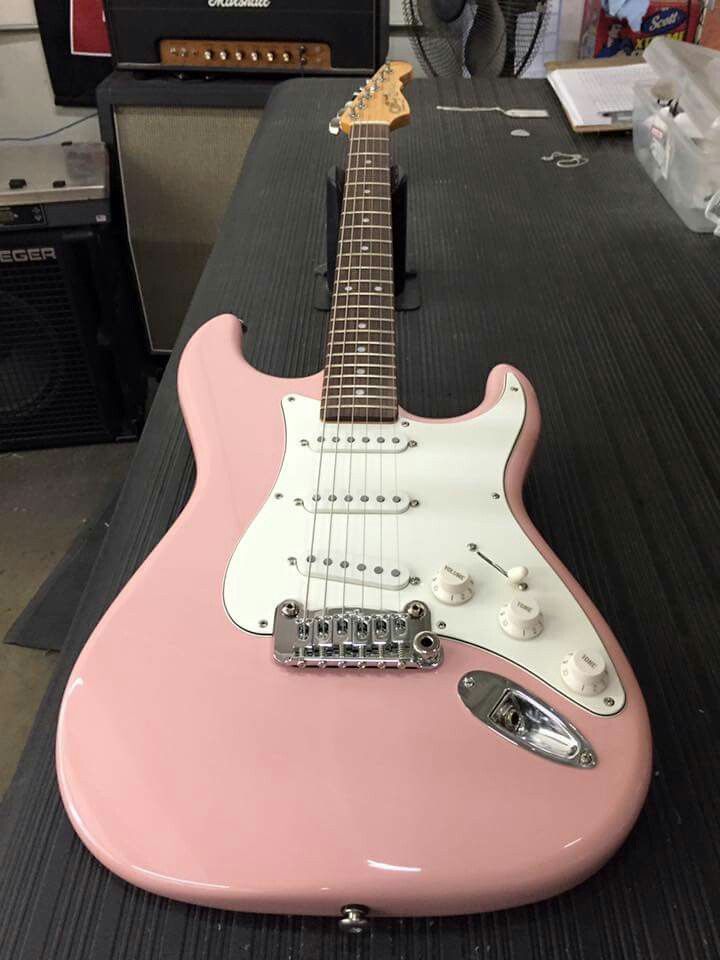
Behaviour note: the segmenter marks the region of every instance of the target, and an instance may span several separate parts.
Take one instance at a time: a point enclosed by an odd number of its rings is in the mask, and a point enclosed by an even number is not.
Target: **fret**
[[[366,357],[389,357],[395,360],[395,356],[394,352],[390,353],[376,351],[370,352],[363,352],[362,354],[363,362]],[[340,366],[342,365],[341,361],[333,360],[332,365],[336,366]],[[331,361],[329,359],[327,365],[330,365]],[[394,369],[394,363],[393,366]]]
[[[367,363],[363,360],[361,365],[361,369],[370,368],[375,369],[394,370],[395,369],[394,364],[376,363]],[[330,372],[331,371],[333,364],[330,364],[326,371],[326,375],[331,376],[336,376]],[[334,364],[335,367],[339,365],[342,369],[343,364]]]
[[[394,363],[391,364],[383,364],[383,366],[392,366],[393,370],[395,369],[395,353],[380,353],[376,350],[362,354],[364,364],[365,360],[365,357],[390,357]],[[333,361],[332,364],[328,360],[327,366],[333,366],[338,367],[343,365],[337,361]]]
[[[388,344],[381,340],[346,340],[344,344],[359,347],[383,347],[392,346],[392,344]],[[390,357],[395,356],[395,353],[387,353],[383,356]],[[358,350],[357,353],[361,353],[364,357],[366,350]]]
[[[325,380],[348,380],[351,378],[355,381],[359,376],[361,380],[390,380],[395,381],[395,377],[384,373],[359,373],[354,369],[352,373],[326,373]],[[364,366],[358,369],[364,370]]]
[[[354,415],[354,411],[358,409],[368,408],[374,410],[392,412],[392,416],[385,416],[377,418],[386,421],[395,421],[397,418],[397,404],[379,404],[376,402],[368,403],[364,402],[364,398],[355,398],[355,402],[347,405],[347,417],[345,417],[346,404],[339,404],[334,400],[326,408],[326,413],[325,420],[331,422],[339,419],[343,421],[355,419]],[[370,417],[371,422],[376,418]]]
[[[365,396],[368,386],[363,379],[363,383],[325,383],[323,386],[323,393],[327,394],[330,390],[337,394],[345,394],[349,396],[356,396],[360,397]],[[385,394],[395,392],[395,383],[378,383],[372,382],[370,385],[373,390],[380,390]],[[356,393],[359,389],[362,393]],[[385,400],[385,397],[380,398]]]
[[[384,258],[393,259],[393,255],[391,254],[375,253],[371,255]],[[342,253],[338,255],[338,259],[341,259],[343,257],[356,257],[357,260],[357,255],[348,253]],[[369,265],[365,267],[361,267],[358,264],[358,268],[366,269],[370,269]]]
[[[345,270],[358,269],[368,270],[368,260],[372,260],[373,256],[377,256],[385,258],[386,254],[372,254],[369,256],[361,258],[356,254],[347,254],[339,253],[338,260],[344,256],[355,260],[355,263],[336,268]],[[371,264],[373,272],[384,271],[394,273],[394,268],[385,264]],[[363,261],[363,266],[357,261]]]

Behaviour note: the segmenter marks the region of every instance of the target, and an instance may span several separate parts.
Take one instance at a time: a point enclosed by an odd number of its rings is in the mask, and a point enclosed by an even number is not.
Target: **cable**
[[[99,115],[95,112],[71,122],[54,130],[39,135],[28,137],[1,137],[0,142],[31,142],[47,138],[84,122]]]

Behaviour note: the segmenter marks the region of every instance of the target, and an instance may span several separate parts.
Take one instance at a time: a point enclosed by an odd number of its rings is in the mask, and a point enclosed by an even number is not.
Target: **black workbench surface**
[[[608,866],[578,889],[546,903],[492,915],[379,923],[364,940],[343,940],[333,920],[235,915],[169,902],[134,889],[112,876],[85,851],[65,818],[55,783],[52,749],[58,704],[69,668],[96,621],[181,508],[193,483],[193,462],[174,391],[177,350],[160,389],[102,554],[77,615],[0,820],[0,957],[4,960],[193,960],[348,957],[594,960],[719,957],[720,833],[718,544],[720,539],[718,504],[720,241],[688,232],[636,164],[629,137],[584,138],[571,134],[548,87],[541,82],[425,82],[410,90],[414,123],[395,137],[397,155],[410,180],[409,247],[421,277],[422,309],[399,317],[400,400],[411,411],[425,415],[455,415],[477,403],[492,364],[508,360],[528,374],[540,394],[545,428],[528,489],[528,506],[540,529],[599,605],[622,642],[646,695],[655,737],[654,775],[647,805],[627,844]],[[269,373],[299,376],[320,367],[325,316],[313,310],[313,269],[322,258],[325,171],[342,157],[343,144],[326,135],[326,122],[351,91],[352,81],[311,80],[286,83],[274,94],[250,153],[217,245],[192,304],[180,344],[211,315],[234,310],[250,325],[246,345],[251,362]],[[452,114],[435,111],[437,102],[549,108],[552,120],[517,121],[495,114]],[[588,165],[564,171],[540,159],[554,150],[580,151],[591,158]],[[509,136],[515,126],[530,130],[528,139]],[[524,797],[508,797],[522,817]],[[436,810],[433,829],[442,830],[443,810]]]

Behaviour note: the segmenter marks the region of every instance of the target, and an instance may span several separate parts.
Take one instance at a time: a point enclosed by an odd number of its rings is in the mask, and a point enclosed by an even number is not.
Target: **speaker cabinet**
[[[142,78],[118,71],[97,89],[103,139],[110,146],[114,172],[120,183],[123,209],[114,213],[123,217],[151,352],[158,354],[168,353],[172,348],[196,286],[219,231],[219,227],[267,98],[276,82],[265,78],[255,81],[242,77],[212,81],[163,77]]]
[[[105,247],[101,229],[76,228],[0,233],[0,451],[111,441],[137,435],[142,417],[142,400],[135,372],[124,382],[116,346],[116,320],[112,273],[115,265]]]

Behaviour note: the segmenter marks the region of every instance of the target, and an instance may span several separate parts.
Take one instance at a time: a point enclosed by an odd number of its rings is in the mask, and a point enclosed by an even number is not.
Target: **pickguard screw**
[[[268,621],[264,619],[263,619],[259,621],[259,627],[262,628],[266,628],[268,625]]]
[[[281,493],[277,493],[274,495],[276,500],[282,499],[283,498],[283,494]]]
[[[516,386],[511,386],[510,389],[513,392],[518,392],[519,388]]]
[[[401,421],[401,426],[406,427],[410,426],[409,425],[409,421],[405,420]]]
[[[476,682],[474,677],[470,675],[466,675],[463,679],[462,683],[465,688],[470,688],[474,686]]]
[[[294,402],[296,398],[293,396],[289,396],[288,399],[289,402]]]
[[[528,585],[526,582],[522,582],[518,584],[517,583],[516,588],[521,591],[524,591],[528,589]]]
[[[416,577],[411,577],[409,580],[409,584],[415,586],[419,585],[420,583],[420,578]]]
[[[309,446],[309,441],[306,439],[302,439],[300,442],[301,446],[305,447]]]
[[[408,441],[408,447],[412,447],[411,448],[417,447],[417,441],[413,440],[409,440],[411,441]]]
[[[467,544],[467,549],[472,552],[476,551],[477,547],[477,544],[472,542]]]
[[[586,766],[591,765],[594,761],[594,757],[591,751],[585,750],[580,753],[579,758],[579,762],[582,766]]]
[[[281,606],[281,614],[287,618],[293,618],[297,616],[299,612],[298,604],[292,600],[288,600]],[[266,626],[268,624],[261,620],[261,626],[264,622]]]
[[[304,501],[300,498],[295,498],[294,501],[294,505],[297,506],[302,506]]]
[[[297,559],[293,556],[289,557],[288,558],[288,563],[293,566],[297,564]]]
[[[500,494],[496,492],[494,492],[491,494],[491,498],[495,500],[501,499],[500,498]]]
[[[417,499],[413,499],[409,501],[409,505],[412,507],[417,507],[419,506],[419,502]]]
[[[443,629],[446,628],[447,625],[445,621],[439,621],[437,625],[439,629]]]
[[[615,701],[613,697],[605,697],[603,702],[607,707],[611,707],[615,705]]]

